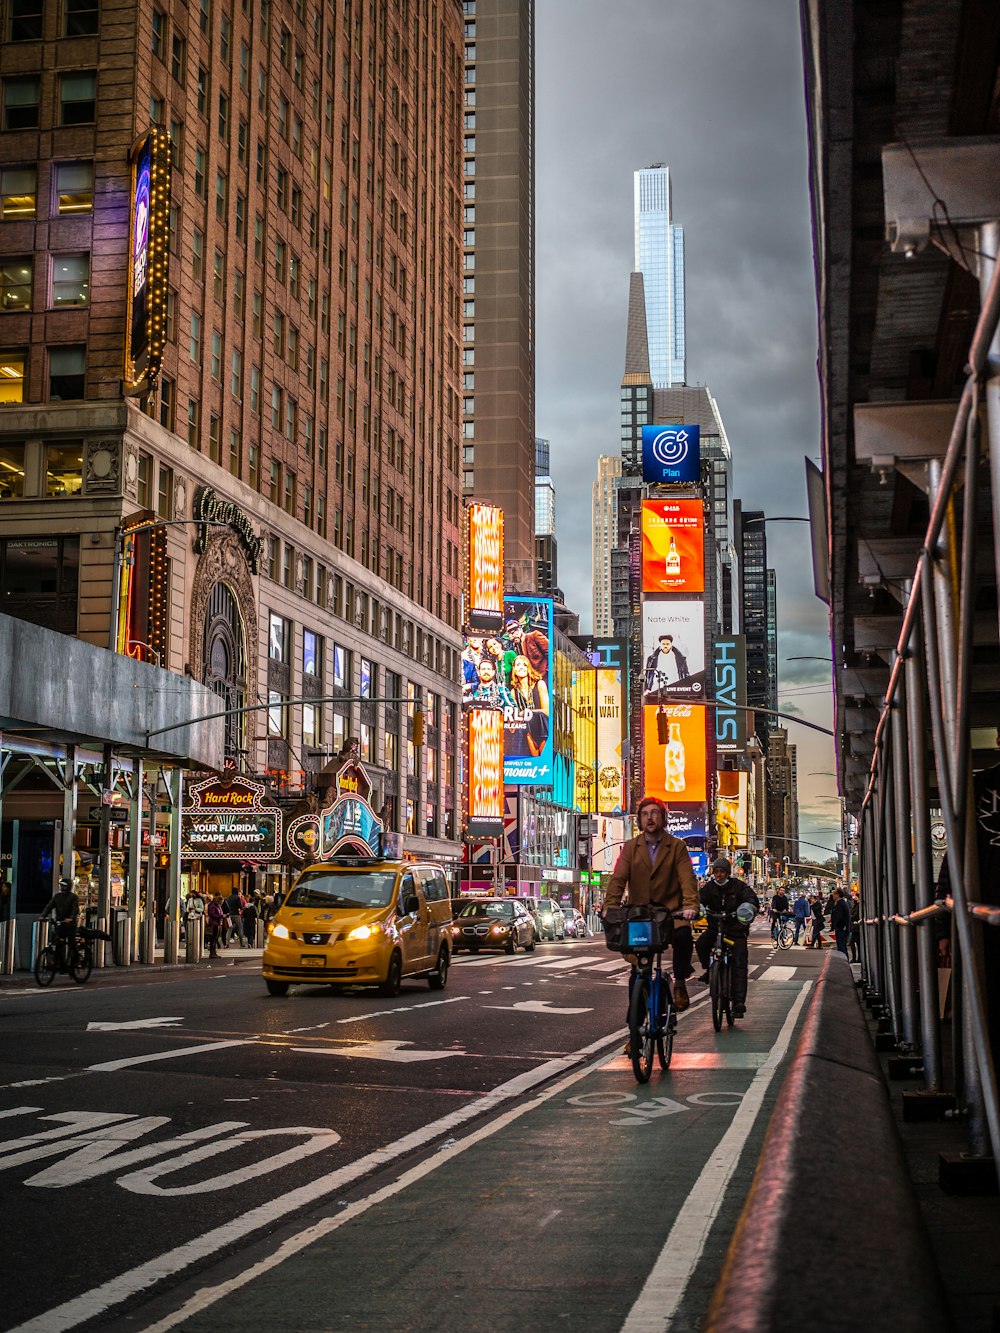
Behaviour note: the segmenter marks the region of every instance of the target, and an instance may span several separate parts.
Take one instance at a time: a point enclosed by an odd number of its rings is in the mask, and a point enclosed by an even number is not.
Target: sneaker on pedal
[[[680,982],[676,982],[673,988],[673,999],[674,1007],[678,1013],[683,1012],[690,1006],[690,999],[685,985]]]
[[[736,1004],[733,1009],[734,1017],[741,1018],[745,1016],[746,1012],[746,1007],[742,1004]]]

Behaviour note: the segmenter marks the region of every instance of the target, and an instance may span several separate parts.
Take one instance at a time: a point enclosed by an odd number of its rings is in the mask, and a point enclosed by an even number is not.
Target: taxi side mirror
[[[406,896],[403,901],[403,910],[404,914],[415,914],[419,909],[419,900],[416,894],[411,893]]]

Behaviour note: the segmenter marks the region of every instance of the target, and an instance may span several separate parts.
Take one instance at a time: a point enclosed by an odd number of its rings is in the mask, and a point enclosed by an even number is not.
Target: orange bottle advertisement
[[[664,740],[662,742],[657,718],[661,706],[645,705],[643,711],[644,743],[644,794],[659,797],[669,803],[704,802],[707,798],[706,710],[704,706],[692,704],[668,704],[662,706]]]
[[[704,592],[704,542],[703,535],[704,511],[701,499],[646,499],[642,503],[642,592]]]

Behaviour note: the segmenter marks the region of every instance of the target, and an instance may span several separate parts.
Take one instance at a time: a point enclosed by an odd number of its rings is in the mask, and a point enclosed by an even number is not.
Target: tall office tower
[[[598,476],[592,487],[592,531],[593,634],[600,637],[612,637],[614,632],[611,601],[612,574],[611,569],[612,552],[616,544],[617,532],[617,497],[622,475],[622,461],[620,456],[602,455],[598,460]]]
[[[777,599],[776,592],[776,570],[769,567],[766,571],[767,624],[768,663],[768,700],[766,707],[773,711],[778,709]]]
[[[614,551],[629,551],[631,533],[638,531],[641,502],[643,496],[641,438],[642,425],[653,423],[653,389],[650,375],[643,274],[634,271],[630,276],[626,334],[625,365],[620,387],[620,439],[621,473],[617,488],[617,520],[609,566],[610,612],[614,637],[629,637],[633,618],[637,608],[633,606],[629,583],[627,556],[618,558],[617,573],[614,568]]]
[[[5,31],[0,249],[4,280],[0,486],[0,605],[9,612],[205,681],[234,709],[264,700],[271,712],[229,716],[228,751],[235,763],[292,789],[354,737],[375,779],[375,795],[408,837],[454,835],[460,597],[461,119],[463,31],[460,6],[340,5],[138,3],[27,5]],[[411,743],[410,710],[381,700],[419,693],[433,722],[432,761]],[[138,511],[152,524],[137,536],[121,535]]]
[[[634,172],[635,269],[644,277],[650,372],[653,385],[658,388],[686,384],[684,229],[672,220],[672,190],[669,169],[660,163]]]
[[[541,593],[551,594],[557,591],[557,543],[555,533],[555,488],[550,472],[550,441],[536,436],[535,443],[535,499],[534,524],[535,590]]]
[[[533,0],[464,0],[465,32],[464,199],[463,360],[463,493],[502,506],[505,518],[505,579],[507,586],[529,592],[534,576],[534,64]]]
[[[767,550],[764,514],[760,511],[743,511],[739,501],[734,501],[734,524],[740,569],[740,596],[743,631],[746,637],[747,681],[747,704],[751,707],[773,709],[776,690],[772,677],[771,656],[772,624],[769,612],[768,577]],[[762,712],[755,717],[755,730],[766,755],[768,749],[768,736],[776,721]]]
[[[796,746],[788,743],[788,733],[785,727],[772,725],[767,744],[766,781],[766,795],[767,815],[766,840],[771,857],[778,860],[787,856],[791,862],[798,862],[798,838],[797,769]]]

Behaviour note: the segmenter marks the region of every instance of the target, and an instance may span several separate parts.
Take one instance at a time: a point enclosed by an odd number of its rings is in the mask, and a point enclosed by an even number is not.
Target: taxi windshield
[[[500,902],[475,902],[466,904],[457,915],[463,917],[480,916],[484,915],[500,917],[510,917],[513,912],[512,904]]]
[[[396,873],[383,871],[341,871],[335,873],[318,869],[304,872],[285,901],[284,906],[303,908],[380,908],[389,906],[392,900],[396,881]]]

